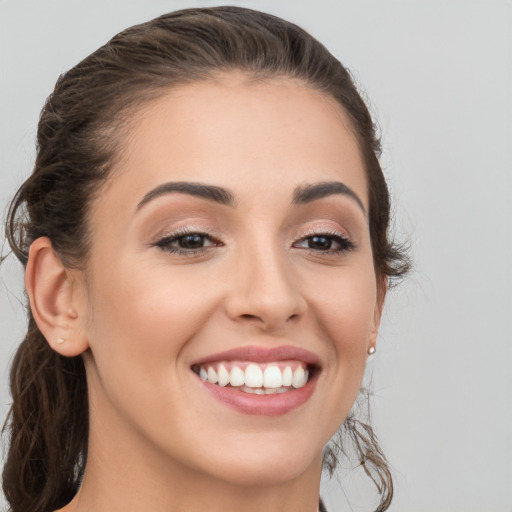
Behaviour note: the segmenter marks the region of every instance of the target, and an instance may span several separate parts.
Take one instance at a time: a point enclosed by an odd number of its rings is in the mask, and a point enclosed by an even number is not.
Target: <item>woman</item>
[[[381,312],[390,280],[406,272],[407,260],[388,238],[389,196],[378,160],[379,146],[372,120],[347,71],[324,47],[298,27],[270,15],[233,7],[177,11],[124,31],[60,78],[43,110],[38,129],[38,153],[34,171],[13,200],[6,230],[13,251],[26,267],[26,286],[30,305],[29,330],[14,359],[11,375],[13,406],[9,420],[10,446],[4,473],[4,490],[13,511],[122,511],[215,510],[317,511],[322,465],[333,471],[337,454],[325,445],[342,424],[355,443],[360,462],[380,493],[379,511],[388,509],[393,487],[386,461],[370,428],[348,415],[361,386],[366,360],[375,350]]]

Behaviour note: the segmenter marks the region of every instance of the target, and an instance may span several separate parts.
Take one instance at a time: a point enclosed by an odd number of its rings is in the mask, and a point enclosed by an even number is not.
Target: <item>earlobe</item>
[[[30,303],[32,314],[40,330],[53,350],[64,356],[71,357],[83,353],[88,347],[88,342],[83,327],[83,308],[77,288],[78,284],[74,273],[64,265],[53,249],[51,242],[47,237],[42,237],[35,240],[30,247],[29,256],[25,276],[25,283]]]

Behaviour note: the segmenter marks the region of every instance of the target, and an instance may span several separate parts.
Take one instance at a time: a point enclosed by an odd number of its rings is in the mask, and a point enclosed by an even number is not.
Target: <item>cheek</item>
[[[376,301],[376,283],[372,266],[363,266],[359,268],[341,269],[339,278],[325,283],[325,293],[319,294],[314,305],[315,312],[314,317],[318,319],[317,326],[320,330],[319,336],[323,339],[331,354],[324,372],[325,382],[329,383],[327,392],[331,401],[337,405],[331,411],[332,424],[337,428],[343,422],[359,392],[366,367],[368,345],[374,324]]]
[[[153,370],[159,366],[169,368],[185,346],[188,340],[197,333],[210,315],[215,303],[213,295],[214,287],[203,289],[199,286],[201,279],[190,280],[185,272],[176,271],[172,272],[164,266],[148,266],[140,265],[136,268],[126,263],[120,262],[115,271],[97,271],[90,288],[89,303],[93,305],[88,324],[91,349],[99,366],[104,361],[110,368],[113,364],[127,373]]]
[[[340,269],[339,276],[335,276],[325,280],[323,292],[317,294],[314,302],[315,316],[320,319],[319,324],[325,330],[325,334],[331,341],[333,350],[337,352],[338,358],[342,356],[360,356],[366,354],[367,344],[373,328],[376,308],[377,292],[375,277],[372,265],[360,265],[362,266]]]
[[[153,439],[168,440],[168,433],[158,431],[158,426],[164,425],[174,433],[184,425],[190,424],[190,410],[179,390],[185,389],[190,378],[188,365],[183,364],[191,349],[189,343],[207,323],[217,301],[214,295],[216,287],[207,286],[204,290],[199,286],[205,278],[200,276],[195,280],[183,269],[172,270],[164,265],[132,266],[120,260],[114,271],[101,270],[96,272],[91,282],[89,293],[89,303],[93,305],[88,324],[91,352],[86,362],[91,406],[97,417],[110,419],[110,425],[131,425]]]

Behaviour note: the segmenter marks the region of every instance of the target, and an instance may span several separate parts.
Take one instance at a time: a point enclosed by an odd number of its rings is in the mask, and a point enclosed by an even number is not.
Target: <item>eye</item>
[[[202,252],[208,248],[222,245],[219,241],[215,239],[207,233],[183,231],[179,231],[170,234],[160,239],[153,245],[160,248],[164,251],[172,253],[193,255]]]
[[[293,244],[293,247],[305,249],[318,253],[337,254],[353,250],[355,246],[346,236],[340,233],[317,233],[304,237]]]
[[[205,235],[199,234],[197,233],[193,233],[188,235],[182,236],[176,239],[175,241],[180,248],[187,249],[196,249],[201,248],[205,245],[206,239]]]

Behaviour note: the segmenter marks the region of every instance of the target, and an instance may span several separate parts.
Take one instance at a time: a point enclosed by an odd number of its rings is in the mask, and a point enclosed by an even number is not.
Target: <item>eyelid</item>
[[[300,235],[299,240],[303,240],[311,237],[318,236],[325,236],[336,237],[355,245],[355,243],[350,235],[344,230],[332,227],[333,226],[316,226],[314,227],[310,227],[305,230],[305,232]]]
[[[178,226],[160,230],[153,238],[155,242],[154,243],[158,242],[160,240],[173,238],[178,238],[182,236],[186,236],[191,234],[195,234],[204,235],[213,239],[219,238],[217,231],[209,228],[203,225],[193,224],[183,224]]]
[[[304,233],[300,235],[301,239],[317,235],[329,235],[338,236],[346,239],[350,239],[349,234],[344,230],[330,226],[321,225],[317,226],[311,226],[306,229]]]
[[[219,238],[212,233],[208,229],[202,228],[197,229],[191,226],[184,226],[175,229],[162,236],[157,237],[156,241],[152,242],[150,246],[158,248],[165,252],[191,256],[204,252],[210,248],[215,247],[219,247],[223,245]],[[213,243],[209,245],[194,249],[190,249],[175,247],[171,247],[171,243],[178,241],[181,238],[194,234],[199,235]]]
[[[216,247],[220,247],[225,245],[214,231],[204,227],[197,227],[193,225],[184,225],[165,232],[165,234],[158,236],[149,246],[159,248],[161,251],[173,254],[192,256],[207,252],[211,249]],[[291,246],[294,248],[305,250],[318,255],[331,256],[344,253],[355,250],[357,246],[346,231],[332,226],[319,225],[317,226],[310,226],[303,231],[294,241]],[[336,248],[328,248],[324,250],[318,248],[308,247],[302,247],[301,244],[314,237],[323,237],[331,239],[338,247]],[[203,238],[203,244],[201,247],[193,248],[174,246],[175,243],[180,243],[180,239],[189,235],[198,235]]]
[[[335,255],[349,252],[357,249],[355,242],[351,240],[350,236],[342,231],[331,227],[326,229],[319,227],[314,228],[310,228],[299,238],[292,244],[292,247],[305,250],[318,255],[324,256]],[[296,247],[298,243],[304,242],[313,237],[325,237],[333,239],[341,246],[337,249],[329,249],[324,251],[305,247]]]

